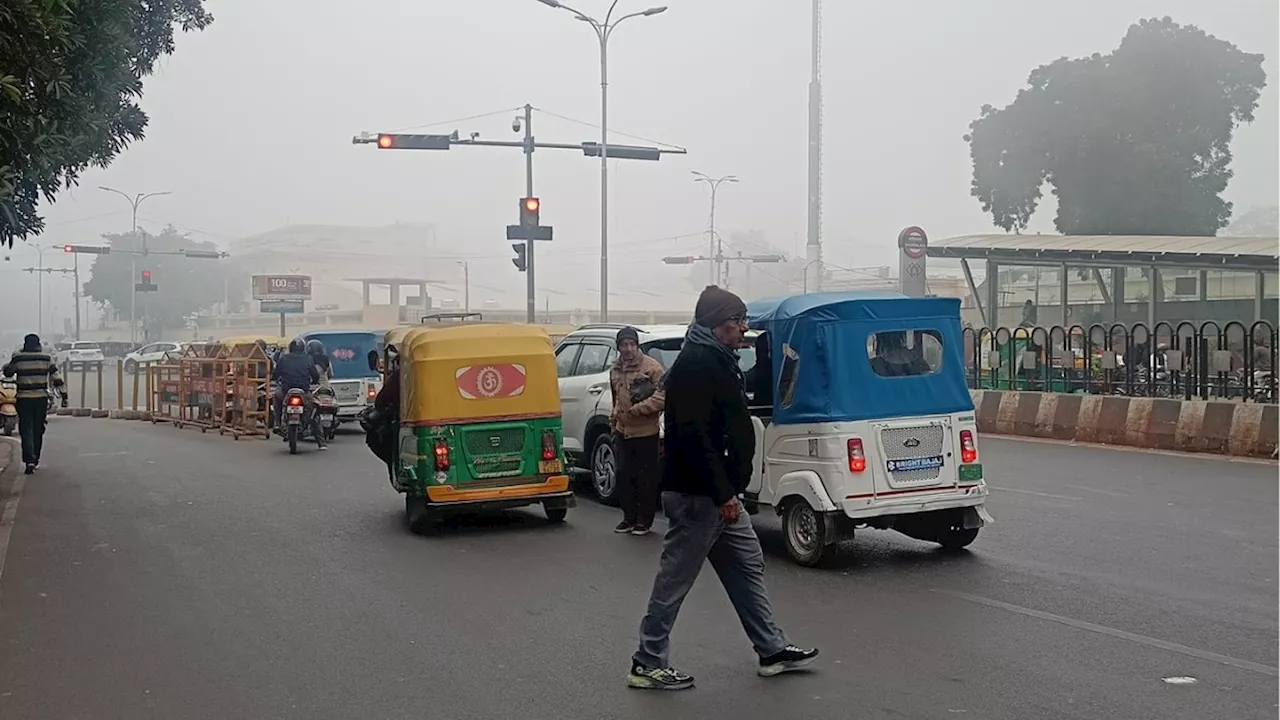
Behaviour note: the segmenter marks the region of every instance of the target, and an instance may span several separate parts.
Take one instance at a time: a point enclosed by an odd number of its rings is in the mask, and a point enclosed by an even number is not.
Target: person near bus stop
[[[613,531],[639,536],[649,534],[655,516],[658,497],[659,417],[664,405],[664,394],[660,387],[664,370],[659,362],[640,351],[638,331],[632,327],[623,327],[616,335],[616,345],[619,356],[610,371],[610,385],[612,396],[611,428],[613,433],[613,447],[617,461],[616,471],[623,518]]]
[[[50,355],[43,351],[39,337],[32,333],[24,337],[22,349],[13,353],[9,361],[0,371],[6,377],[16,377],[17,393],[16,398],[24,473],[32,474],[40,462],[49,405],[49,385],[60,391],[64,388],[64,382]],[[67,407],[67,395],[61,392],[61,406]]]
[[[272,368],[272,380],[276,382],[276,388],[274,402],[275,415],[278,424],[283,425],[283,401],[290,389],[303,390],[304,400],[308,407],[314,405],[314,398],[310,389],[320,381],[320,377],[312,358],[305,351],[305,342],[298,337],[290,341],[287,353],[282,354]],[[319,431],[318,422],[313,423],[312,431],[321,450],[326,447],[323,436]],[[314,421],[314,413],[311,414]]]
[[[632,658],[627,683],[630,688],[680,690],[694,686],[693,677],[669,665],[669,637],[682,604],[706,561],[711,562],[759,659],[758,675],[769,677],[809,666],[819,651],[793,646],[774,621],[772,607],[763,581],[764,561],[760,543],[740,499],[753,473],[755,437],[737,354],[746,330],[746,306],[737,295],[715,286],[707,286],[697,301],[694,318],[681,350],[665,376],[665,464],[662,479],[662,503],[670,525],[664,539],[659,568],[639,633],[639,646]]]

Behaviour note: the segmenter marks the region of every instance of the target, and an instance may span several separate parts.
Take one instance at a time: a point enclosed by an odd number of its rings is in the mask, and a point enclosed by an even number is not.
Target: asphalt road
[[[754,675],[754,658],[714,574],[707,571],[685,605],[672,643],[675,663],[697,676],[698,688],[679,694],[627,690],[622,681],[659,552],[660,539],[612,535],[616,512],[584,500],[563,527],[547,525],[538,510],[512,512],[423,539],[401,527],[401,502],[359,436],[343,435],[329,452],[289,456],[280,441],[246,441],[124,421],[55,418],[46,447],[45,466],[26,482],[0,580],[0,714],[5,720],[103,718],[220,720],[225,718],[664,719],[971,718],[989,720],[1275,718],[1277,711],[1277,486],[1275,466],[986,438],[981,449],[994,491],[989,506],[996,519],[966,554],[950,556],[896,534],[871,530],[851,542],[833,568],[802,570],[783,559],[776,518],[756,516],[770,562],[767,575],[779,619],[794,641],[823,648],[815,673],[766,679]]]

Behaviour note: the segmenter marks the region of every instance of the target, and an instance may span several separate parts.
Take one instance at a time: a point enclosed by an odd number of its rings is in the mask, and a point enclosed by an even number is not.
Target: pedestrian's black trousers
[[[658,472],[659,436],[625,438],[615,434],[614,443],[616,470],[620,503],[624,513],[624,521],[637,527],[651,527],[654,520],[658,498]]]
[[[23,464],[35,464],[40,460],[44,434],[47,422],[48,398],[18,398],[16,403],[19,420]]]

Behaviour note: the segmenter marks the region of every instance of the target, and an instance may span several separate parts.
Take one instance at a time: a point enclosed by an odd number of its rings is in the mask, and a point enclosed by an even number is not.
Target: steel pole
[[[75,306],[75,337],[76,341],[81,340],[81,321],[80,298],[80,284],[78,272],[78,253],[73,253],[73,278],[75,285],[73,294]]]
[[[129,282],[131,289],[130,320],[131,344],[137,344],[136,285],[137,280],[136,259],[136,255],[131,254],[130,258],[131,266],[131,270]],[[133,240],[137,241],[137,213],[138,203],[131,199],[132,213],[132,228],[131,233]]]
[[[601,215],[600,322],[608,322],[609,317],[608,304],[608,199],[607,136],[608,109],[607,98],[607,44],[610,27],[605,26],[597,30],[600,40],[601,70],[601,142],[600,151],[601,167]]]
[[[526,239],[526,322],[531,324],[535,322],[536,316],[536,293],[534,240]],[[534,197],[533,180],[533,164],[534,138],[532,128],[532,106],[527,103],[524,107],[524,142],[526,181],[526,197]]]
[[[44,274],[43,269],[43,248],[37,246],[38,258],[38,268],[41,270],[38,273],[38,311],[37,335],[43,335],[43,278]]]

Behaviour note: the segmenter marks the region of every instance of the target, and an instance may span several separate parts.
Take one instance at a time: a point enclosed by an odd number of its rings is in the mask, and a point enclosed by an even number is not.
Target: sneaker
[[[614,532],[620,534],[624,533],[628,533],[632,531],[634,526],[630,523],[626,521],[622,521],[614,528]]]
[[[28,463],[25,465],[24,474],[28,475],[33,474],[36,467],[36,463]]]
[[[768,657],[761,658],[759,663],[758,674],[763,677],[771,677],[805,668],[810,665],[820,652],[816,649],[803,649],[793,645],[789,645],[783,650]]]
[[[633,662],[627,678],[628,687],[639,689],[674,690],[684,690],[694,686],[694,677],[673,668],[648,668],[638,663]]]
[[[629,530],[630,534],[634,536],[643,536],[648,534],[651,532],[651,528],[647,526],[637,526]]]

